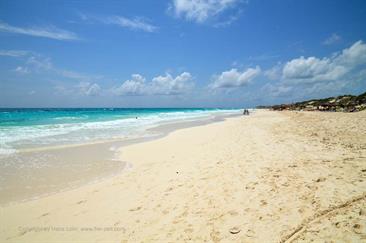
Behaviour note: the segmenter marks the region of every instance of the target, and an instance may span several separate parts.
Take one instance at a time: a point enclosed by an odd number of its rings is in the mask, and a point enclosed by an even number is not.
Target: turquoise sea
[[[14,153],[19,149],[70,144],[79,144],[106,140],[132,138],[146,136],[146,130],[157,125],[177,121],[192,120],[209,117],[220,113],[235,113],[239,110],[221,109],[187,108],[81,108],[65,109],[57,108],[47,109],[43,108],[21,109],[12,108],[8,109],[1,108],[0,111],[0,155],[4,155]]]

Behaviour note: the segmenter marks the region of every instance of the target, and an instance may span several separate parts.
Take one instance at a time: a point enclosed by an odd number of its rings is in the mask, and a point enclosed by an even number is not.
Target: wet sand
[[[0,230],[0,241],[11,242],[186,242],[305,242],[316,241],[361,242],[366,240],[366,112],[351,113],[285,112],[260,111],[248,117],[230,118],[222,122],[177,130],[162,138],[123,147],[120,151],[121,160],[133,164],[131,168],[113,178],[35,200],[1,207]]]

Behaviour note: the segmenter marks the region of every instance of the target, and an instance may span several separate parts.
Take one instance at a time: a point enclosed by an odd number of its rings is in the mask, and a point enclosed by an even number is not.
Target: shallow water
[[[96,141],[146,136],[146,129],[157,125],[162,122],[169,122],[189,119],[206,118],[218,113],[236,112],[233,110],[207,109],[111,109],[99,108],[97,109],[0,109],[0,156],[9,154],[26,149],[63,145],[88,143]]]

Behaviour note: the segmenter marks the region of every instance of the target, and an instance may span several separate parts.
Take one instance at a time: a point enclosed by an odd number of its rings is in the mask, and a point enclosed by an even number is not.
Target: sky
[[[42,1],[0,0],[0,107],[206,107],[239,108],[299,101],[307,99],[326,97],[344,94],[359,94],[366,91],[366,0],[344,0],[189,0],[120,0],[102,1],[98,0]]]

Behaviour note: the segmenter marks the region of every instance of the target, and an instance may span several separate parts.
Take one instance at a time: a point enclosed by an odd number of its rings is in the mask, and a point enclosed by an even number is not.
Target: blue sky
[[[337,95],[346,93],[357,94],[366,91],[366,1],[308,0],[225,0],[109,1],[31,1],[1,0],[0,5],[0,107],[249,107],[262,104],[271,104]]]

